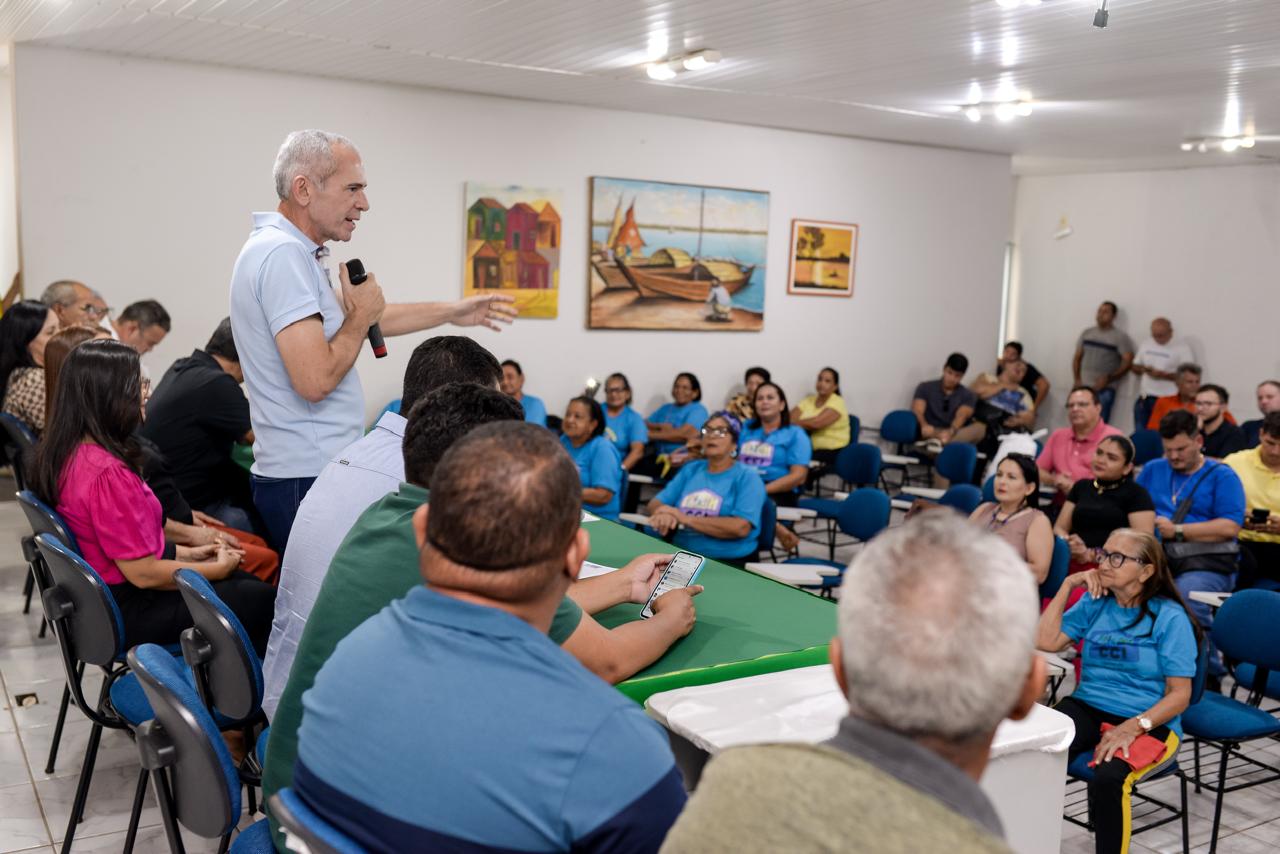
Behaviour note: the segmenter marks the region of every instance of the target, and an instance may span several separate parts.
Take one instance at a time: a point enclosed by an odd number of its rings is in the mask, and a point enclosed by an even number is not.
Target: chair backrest
[[[36,545],[44,561],[49,583],[42,596],[46,616],[67,656],[74,661],[107,667],[124,655],[124,629],[122,616],[110,590],[101,577],[87,562],[50,533],[40,533],[35,538]]]
[[[943,448],[936,461],[935,466],[938,475],[947,479],[951,484],[959,483],[968,484],[973,481],[977,460],[977,450],[974,445],[966,443],[952,443]]]
[[[1255,588],[1236,592],[1224,601],[1215,618],[1212,630],[1213,641],[1225,656],[1236,661],[1253,664],[1259,671],[1254,678],[1254,685],[1265,686],[1269,676],[1261,671],[1280,672],[1280,600],[1280,593]]]
[[[900,445],[912,443],[919,439],[919,425],[914,413],[909,410],[895,410],[886,414],[882,420],[880,428],[880,436],[885,440]]]
[[[1163,456],[1163,443],[1158,431],[1149,429],[1139,429],[1131,435],[1135,450],[1134,464],[1140,466]]]
[[[877,488],[863,488],[852,492],[837,508],[836,521],[841,532],[862,541],[867,541],[888,527],[891,514],[891,501],[886,493]]]
[[[1039,586],[1039,594],[1042,599],[1050,599],[1054,597],[1067,577],[1070,560],[1070,550],[1066,539],[1055,535],[1050,567],[1046,578]]]
[[[32,459],[37,441],[33,433],[21,420],[7,413],[0,413],[0,424],[3,428],[0,438],[0,450],[3,454],[4,461],[12,467],[18,491],[27,489],[26,473],[27,467]]]
[[[835,463],[835,471],[844,483],[852,487],[873,486],[879,482],[882,466],[882,451],[876,444],[852,442],[838,453]]]
[[[982,487],[982,499],[984,503],[993,503],[997,501],[994,490],[994,486],[995,476],[993,475],[986,478]]]
[[[137,677],[155,716],[136,730],[136,739],[143,767],[149,771],[164,769],[169,779],[169,793],[161,791],[156,795],[173,799],[168,813],[190,831],[204,838],[218,838],[229,832],[240,820],[241,784],[231,756],[211,716],[184,675],[182,665],[159,645],[142,643],[128,653],[128,664]]]
[[[858,416],[850,414],[848,417],[850,436],[849,442],[852,444],[859,442],[861,426],[860,420]]]
[[[777,520],[777,506],[773,500],[766,494],[762,507],[757,547],[757,556],[763,553],[772,552],[775,537]]]
[[[47,533],[52,535],[79,555],[80,551],[76,538],[60,515],[37,497],[29,490],[22,490],[17,495],[17,499],[32,529],[33,534]]]
[[[219,597],[205,578],[192,569],[180,569],[173,575],[178,588],[195,624],[181,634],[183,656],[196,678],[196,685],[206,706],[232,720],[241,721],[255,715],[261,707],[263,692],[263,680],[261,663],[241,622]]]
[[[1193,705],[1199,702],[1204,693],[1208,668],[1209,643],[1202,641],[1198,644],[1196,673],[1192,681],[1192,687],[1189,705]]]
[[[293,789],[286,787],[273,794],[268,800],[268,809],[286,834],[301,841],[312,854],[363,854],[364,850],[354,841],[334,827],[306,804]],[[303,850],[291,847],[290,850]]]
[[[967,516],[971,514],[982,502],[982,493],[978,487],[968,483],[959,483],[948,487],[944,493],[939,499],[939,504],[953,508]]]

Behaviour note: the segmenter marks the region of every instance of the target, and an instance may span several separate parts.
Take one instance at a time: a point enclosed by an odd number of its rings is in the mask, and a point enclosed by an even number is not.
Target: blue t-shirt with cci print
[[[716,517],[735,516],[749,520],[752,528],[746,537],[732,539],[720,539],[687,529],[678,530],[673,541],[681,548],[713,558],[741,558],[754,552],[759,535],[760,517],[765,495],[763,482],[752,469],[736,463],[724,472],[712,473],[703,459],[686,463],[674,479],[655,497],[662,503],[674,507],[689,515]]]

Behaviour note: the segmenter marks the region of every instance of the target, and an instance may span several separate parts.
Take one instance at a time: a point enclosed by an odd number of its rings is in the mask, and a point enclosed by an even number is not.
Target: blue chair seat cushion
[[[109,693],[111,704],[121,718],[134,728],[154,718],[154,713],[135,674],[131,672],[123,675],[113,682]],[[184,678],[194,693],[194,676],[184,662],[179,662]],[[234,722],[222,715],[214,713],[213,718],[220,730],[232,726]]]
[[[806,497],[801,497],[798,502],[798,506],[803,509],[809,509],[815,511],[819,518],[835,518],[842,502],[833,499],[829,499]]]
[[[255,754],[260,767],[264,764],[265,756],[269,737],[270,727],[268,726],[262,730],[257,740],[255,747]]]
[[[1199,702],[1189,707],[1182,715],[1183,728],[1187,735],[1210,740],[1242,740],[1272,735],[1280,733],[1280,720],[1260,709],[1216,693],[1206,692]]]
[[[1094,769],[1087,764],[1092,760],[1093,751],[1089,750],[1080,753],[1070,760],[1068,766],[1068,775],[1073,778],[1085,782],[1091,782],[1094,778]],[[1178,771],[1178,764],[1176,758],[1142,779],[1144,782],[1154,780],[1173,774]]]
[[[261,819],[235,836],[229,849],[229,854],[274,854],[275,850],[267,819]]]
[[[1253,690],[1256,673],[1256,668],[1253,664],[1241,663],[1235,669],[1234,674],[1237,684],[1247,690]],[[1263,692],[1266,697],[1280,700],[1280,672],[1273,671],[1269,673],[1266,686]]]

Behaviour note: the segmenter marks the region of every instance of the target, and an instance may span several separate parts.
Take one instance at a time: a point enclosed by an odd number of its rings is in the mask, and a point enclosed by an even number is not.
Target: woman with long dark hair
[[[38,436],[45,429],[45,388],[43,368],[45,345],[58,328],[57,315],[40,301],[25,300],[13,304],[0,318],[0,388],[3,392],[3,403],[0,410],[21,420]]]
[[[1095,450],[1091,464],[1093,478],[1078,480],[1071,489],[1054,525],[1054,533],[1068,540],[1074,570],[1092,568],[1093,551],[1102,546],[1112,531],[1122,528],[1129,528],[1154,534],[1155,507],[1148,492],[1133,479],[1135,448],[1130,438],[1120,435],[1113,435],[1102,439]]]
[[[851,442],[848,408],[841,394],[839,372],[830,366],[821,369],[817,377],[814,393],[803,398],[791,412],[791,422],[809,433],[813,451],[813,458],[827,465],[833,464],[839,452]]]
[[[1072,758],[1088,751],[1096,763],[1088,791],[1097,852],[1127,851],[1130,823],[1130,791],[1132,784],[1173,758],[1181,738],[1180,716],[1189,703],[1201,637],[1197,623],[1175,585],[1161,544],[1152,534],[1125,528],[1113,531],[1097,554],[1098,568],[1070,575],[1041,615],[1037,635],[1037,648],[1055,653],[1076,642],[1082,642],[1082,674],[1077,689],[1055,707],[1075,722],[1075,737],[1068,751]],[[1135,767],[1125,760],[1136,741],[1147,734],[1164,744],[1153,761]],[[1069,611],[1067,601],[1078,587],[1088,591]]]
[[[561,443],[574,461],[579,471],[582,488],[582,501],[585,509],[604,518],[617,521],[622,499],[621,492],[622,473],[618,451],[605,435],[605,419],[602,406],[590,396],[579,396],[569,401],[562,424]]]
[[[73,348],[63,365],[54,394],[54,418],[36,453],[31,483],[36,494],[59,512],[77,539],[83,556],[109,586],[123,616],[127,644],[176,642],[181,631],[193,623],[171,577],[178,568],[193,568],[211,581],[216,592],[239,617],[260,655],[265,649],[273,612],[275,589],[239,569],[241,554],[225,544],[176,548],[174,560],[164,559],[164,518],[160,503],[141,477],[141,453],[133,434],[142,419],[143,393],[139,356],[132,348],[114,341],[86,341]]]
[[[970,521],[983,526],[1009,543],[1028,564],[1038,584],[1047,578],[1052,560],[1053,544],[1052,527],[1046,515],[1038,509],[1039,472],[1033,457],[1017,453],[1005,456],[997,467],[994,483],[996,501],[983,503],[971,513]]]
[[[74,325],[59,330],[49,340],[45,348],[43,369],[44,375],[44,386],[46,390],[45,423],[52,423],[53,406],[58,377],[69,353],[76,347],[86,341],[101,337],[110,338],[109,333],[99,327],[92,327],[84,325]]]
[[[812,454],[810,439],[804,430],[790,423],[790,413],[785,393],[778,384],[766,382],[758,386],[752,401],[755,418],[746,425],[739,439],[738,462],[757,472],[765,483],[766,493],[780,506],[794,506],[797,502],[799,490],[807,478]]]

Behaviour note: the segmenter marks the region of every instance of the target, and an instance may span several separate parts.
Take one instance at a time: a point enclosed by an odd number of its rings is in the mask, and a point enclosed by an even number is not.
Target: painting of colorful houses
[[[500,289],[513,295],[522,318],[555,318],[558,312],[559,272],[562,232],[560,191],[467,182],[465,190],[466,220],[466,255],[464,267],[464,297]]]
[[[602,177],[591,178],[591,226],[589,328],[731,331],[759,331],[763,326],[769,194],[764,192]]]

